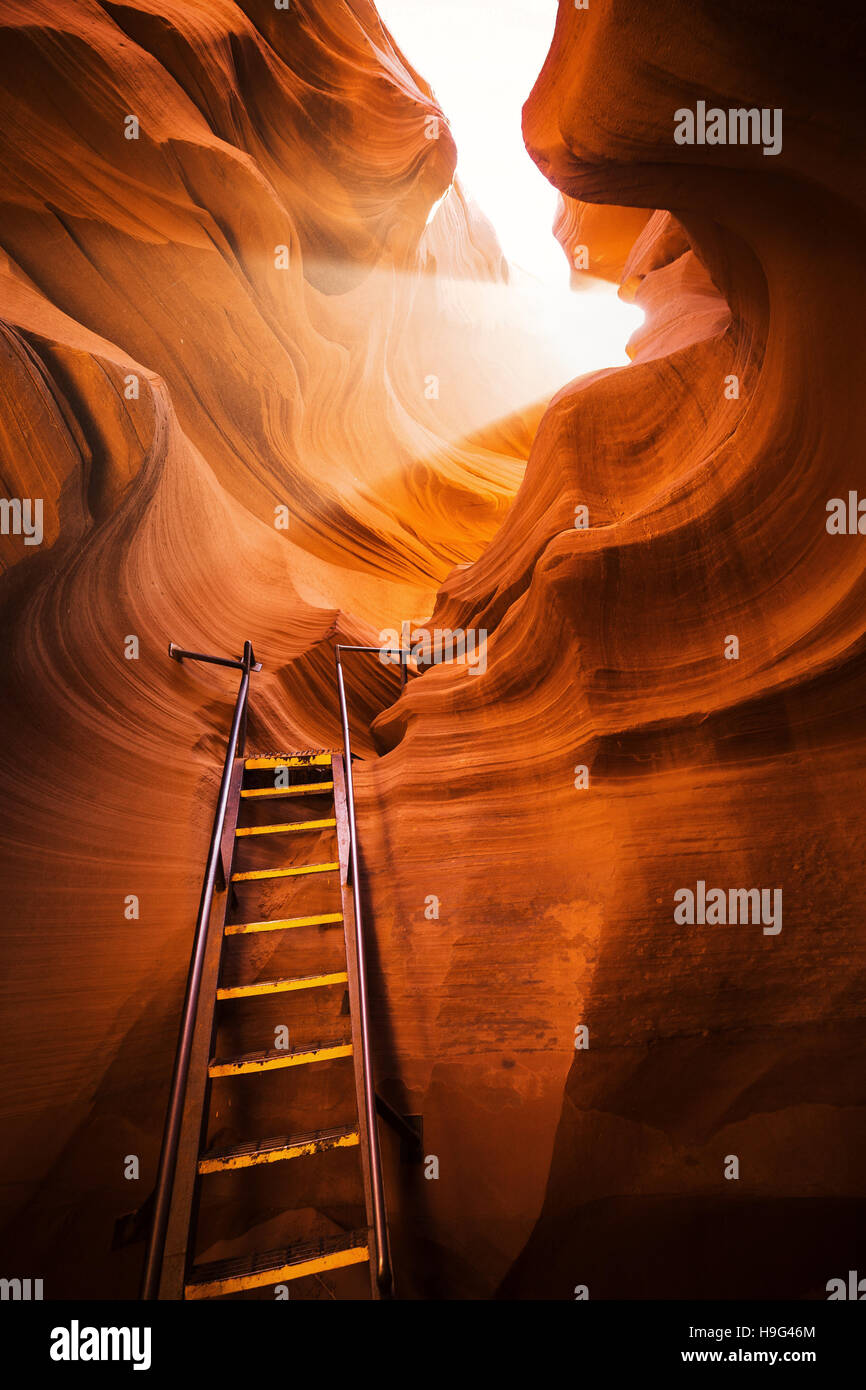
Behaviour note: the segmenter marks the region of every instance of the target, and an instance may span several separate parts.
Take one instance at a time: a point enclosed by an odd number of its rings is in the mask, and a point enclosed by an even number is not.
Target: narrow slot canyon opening
[[[3,1299],[77,1303],[172,1290],[164,1299],[263,1302],[379,1299],[405,1300],[624,1303],[862,1299],[866,1261],[862,793],[866,501],[860,498],[866,403],[856,351],[864,314],[863,0],[842,0],[829,18],[800,0],[183,0],[0,0],[0,780],[3,925],[0,931],[0,1281]],[[272,1309],[263,1336],[285,1337],[286,1310]],[[249,1348],[225,1312],[230,1334],[207,1345]]]
[[[496,6],[496,22],[490,25],[490,6],[483,0],[444,0],[432,7],[423,0],[383,0],[376,8],[398,47],[432,89],[457,148],[456,184],[490,227],[508,265],[500,282],[460,288],[472,299],[475,320],[494,326],[487,340],[493,352],[502,348],[495,331],[505,322],[514,322],[525,339],[520,355],[525,379],[513,389],[514,410],[548,399],[580,375],[627,364],[626,344],[645,319],[641,309],[619,296],[618,285],[600,277],[589,246],[555,237],[566,221],[565,200],[540,171],[526,149],[521,128],[521,111],[544,65],[556,24],[557,1],[504,0]],[[449,199],[457,195],[453,184],[431,207],[428,217],[429,240],[435,243],[437,218],[447,225]],[[439,139],[439,122],[433,121],[426,133]],[[647,215],[634,209],[635,227]],[[478,418],[478,428],[493,422]]]

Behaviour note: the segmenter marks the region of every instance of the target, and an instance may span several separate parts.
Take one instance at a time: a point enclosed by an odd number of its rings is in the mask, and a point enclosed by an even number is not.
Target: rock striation
[[[830,27],[805,3],[562,3],[550,54],[523,114],[527,148],[562,194],[558,238],[646,312],[627,366],[570,380],[560,348],[546,343],[487,223],[459,183],[447,117],[366,0],[297,0],[284,12],[263,0],[0,0],[0,467],[7,499],[42,499],[42,544],[4,527],[0,583],[4,918],[2,953],[3,1246],[5,1262],[43,1271],[47,1297],[135,1296],[142,1247],[118,1233],[151,1184],[233,683],[167,661],[167,641],[236,652],[249,637],[266,668],[256,680],[250,734],[254,748],[337,747],[333,643],[370,640],[402,623],[486,634],[483,663],[432,665],[400,695],[395,672],[372,661],[349,668],[365,887],[370,920],[377,1082],[390,1102],[420,1115],[439,1179],[389,1165],[396,1269],[404,1297],[823,1297],[827,1280],[863,1263],[865,1133],[863,1064],[864,538],[827,531],[827,504],[861,486],[864,146],[860,9],[844,4]],[[783,147],[676,144],[674,113],[697,103],[783,111]],[[676,921],[675,894],[698,886],[782,891],[783,928]],[[125,1155],[141,1156],[139,1192],[122,1176]]]

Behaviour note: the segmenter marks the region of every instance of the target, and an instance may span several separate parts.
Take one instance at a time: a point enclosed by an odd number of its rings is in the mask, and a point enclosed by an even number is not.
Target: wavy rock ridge
[[[508,287],[508,272],[492,230],[453,179],[455,151],[444,115],[367,4],[296,3],[285,13],[266,3],[4,3],[0,7],[3,58],[0,307],[3,323],[0,431],[5,496],[43,500],[43,544],[30,548],[21,534],[2,535],[3,689],[6,902],[3,1099],[12,1145],[3,1168],[4,1250],[42,1268],[54,1293],[135,1291],[140,1247],[111,1251],[116,1218],[138,1204],[117,1155],[140,1154],[143,1186],[152,1176],[218,764],[233,697],[230,681],[168,662],[169,638],[200,650],[237,651],[248,636],[266,665],[253,698],[252,746],[336,746],[339,736],[333,674],[334,640],[375,640],[382,625],[430,612],[438,580],[481,553],[514,496],[550,383],[567,374]],[[371,750],[369,723],[398,694],[396,675],[377,664],[348,674],[357,748]],[[477,322],[477,294],[502,296],[496,330]],[[60,1229],[89,1253],[75,1269],[57,1248]],[[140,896],[140,921],[124,918],[128,894]]]
[[[558,232],[567,250],[599,233],[589,256],[648,311],[629,370],[602,373],[563,389],[542,420],[516,503],[483,557],[441,586],[434,622],[490,630],[486,673],[441,669],[426,676],[375,725],[386,756],[370,771],[370,825],[398,798],[404,825],[424,800],[426,845],[413,844],[413,888],[382,890],[386,851],[368,852],[383,962],[408,947],[413,969],[399,982],[383,967],[396,1041],[409,1101],[447,1150],[454,1177],[412,1211],[445,1258],[426,1289],[515,1298],[632,1297],[823,1297],[827,1279],[862,1262],[863,1046],[862,805],[863,538],[827,534],[827,501],[856,487],[863,278],[854,248],[863,220],[864,173],[854,167],[864,125],[849,55],[862,50],[863,22],[850,6],[813,61],[812,13],[806,5],[677,7],[599,3],[584,12],[562,4],[551,52],[524,114],[528,148],[565,197]],[[726,109],[747,94],[754,105],[784,108],[785,150],[771,162],[757,149],[677,147],[672,114],[700,96]],[[757,926],[690,926],[674,921],[674,893],[697,883],[783,889],[784,928],[773,937]],[[594,203],[658,208],[623,258],[621,218]],[[438,930],[422,921],[422,888],[443,897]],[[409,854],[409,837],[388,835],[387,855]],[[461,1184],[473,1182],[471,1212],[460,1207]],[[739,1180],[724,1177],[729,1155],[739,1158]],[[588,508],[588,529],[575,529],[577,507]],[[574,1049],[579,1027],[588,1028],[588,1048]]]
[[[551,371],[519,299],[492,333],[477,322],[478,290],[509,286],[495,234],[452,181],[455,153],[442,112],[366,3],[111,3],[3,0],[1,458],[8,497],[45,497],[44,545],[3,537],[3,684],[6,901],[3,1095],[14,1148],[4,1168],[5,1250],[45,1269],[54,1296],[135,1292],[140,1246],[112,1246],[116,1218],[136,1205],[121,1170],[128,1152],[152,1172],[230,690],[163,659],[169,636],[208,651],[252,639],[263,662],[251,736],[266,746],[336,743],[331,650],[337,633],[364,640],[407,617],[490,632],[485,670],[434,667],[399,697],[390,671],[360,668],[350,691],[360,749],[359,809],[375,956],[377,1075],[385,1095],[423,1117],[441,1178],[394,1186],[394,1253],[406,1296],[606,1297],[821,1297],[827,1278],[862,1262],[862,1038],[862,539],[826,533],[826,501],[856,487],[864,423],[856,346],[862,317],[863,113],[852,55],[862,48],[862,21],[852,5],[817,39],[812,6],[722,4],[562,4],[551,52],[525,113],[527,146],[564,196],[558,235],[648,311],[628,369],[597,373],[562,389],[541,417]],[[784,151],[674,145],[673,111],[696,100],[742,104],[784,109]],[[687,926],[673,921],[673,893],[697,882],[784,888],[784,928]],[[141,894],[141,921],[123,920],[126,894]],[[722,1175],[729,1154],[740,1157],[740,1181]]]

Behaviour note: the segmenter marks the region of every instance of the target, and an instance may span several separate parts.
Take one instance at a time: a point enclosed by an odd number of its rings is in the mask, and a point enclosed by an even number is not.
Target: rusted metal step
[[[355,1128],[345,1127],[322,1130],[295,1136],[282,1136],[205,1153],[199,1159],[198,1172],[203,1175],[212,1173],[237,1170],[311,1155],[341,1148],[357,1147],[359,1143],[359,1131]]]
[[[363,1230],[309,1242],[277,1251],[204,1265],[193,1270],[193,1278],[185,1285],[184,1296],[188,1300],[220,1297],[369,1261],[369,1234]]]
[[[304,766],[330,766],[332,762],[332,754],[328,752],[312,752],[307,754],[295,755],[281,755],[277,754],[268,756],[246,758],[244,764],[245,770],[250,771],[283,768],[294,768]]]
[[[336,827],[336,818],[327,818],[301,822],[274,824],[257,827],[238,828],[235,832],[236,837],[244,837],[271,834],[285,832],[294,832],[305,831]]]
[[[317,864],[286,868],[249,871],[232,874],[232,882],[238,882],[269,879],[337,871],[339,867],[339,862],[328,862]]]
[[[224,1059],[212,1059],[208,1067],[210,1077],[235,1076],[260,1073],[267,1071],[333,1060],[353,1056],[353,1044],[341,1042],[321,1042],[310,1044],[296,1051],[270,1050]]]
[[[286,977],[245,985],[219,987],[217,991],[217,1000],[225,1000],[261,996],[348,983],[348,974],[344,971],[339,972],[301,977]]]
[[[333,791],[334,787],[333,781],[322,781],[318,782],[301,784],[284,788],[258,788],[242,789],[240,795],[242,799],[254,799],[270,797],[286,797],[302,795],[318,794]]]
[[[286,930],[308,926],[324,925],[334,923],[343,923],[342,913],[328,913],[323,914],[285,919],[277,919],[244,923],[226,924],[224,931],[224,935],[237,935],[271,931]]]

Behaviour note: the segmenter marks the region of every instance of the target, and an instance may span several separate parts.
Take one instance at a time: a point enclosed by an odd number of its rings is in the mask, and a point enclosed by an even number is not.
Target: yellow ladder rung
[[[220,1152],[205,1154],[198,1160],[198,1172],[202,1175],[232,1171],[315,1155],[342,1148],[357,1147],[360,1142],[358,1130],[345,1130],[322,1131],[321,1134],[267,1141],[259,1145],[245,1145]]]
[[[274,1051],[248,1055],[220,1061],[215,1059],[209,1063],[208,1072],[211,1077],[246,1075],[353,1056],[353,1047],[351,1043],[327,1045],[294,1052],[281,1053]]]
[[[320,864],[288,868],[250,871],[232,874],[232,882],[272,879],[317,873],[338,871],[340,863],[334,862]]]
[[[283,930],[306,926],[323,925],[334,923],[342,923],[343,918],[341,913],[331,913],[288,919],[278,919],[245,923],[229,924],[225,926],[225,935],[249,934],[268,931]]]
[[[224,1296],[309,1276],[329,1270],[367,1262],[369,1258],[369,1246],[354,1246],[346,1250],[320,1255],[305,1261],[275,1265],[269,1269],[189,1284],[185,1286],[184,1294],[185,1300],[197,1300]]]
[[[300,784],[284,788],[271,788],[243,789],[240,794],[243,799],[256,799],[270,797],[284,797],[297,795],[316,794],[334,791],[334,784],[332,781]]]
[[[289,755],[270,757],[259,757],[247,758],[244,765],[246,770],[262,770],[280,768],[289,768],[305,766],[330,766],[332,762],[332,753],[320,753],[307,755]]]
[[[335,818],[324,819],[293,823],[276,824],[257,827],[240,828],[236,830],[236,836],[241,837],[261,835],[283,832],[304,831],[327,828],[336,826],[337,822]]]
[[[241,986],[219,987],[217,991],[217,999],[222,1000],[259,996],[348,983],[348,976],[346,972],[335,973],[316,976],[279,979]]]

